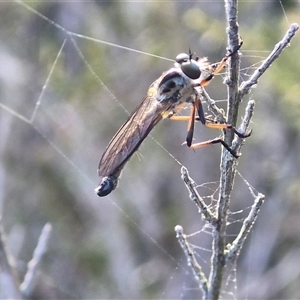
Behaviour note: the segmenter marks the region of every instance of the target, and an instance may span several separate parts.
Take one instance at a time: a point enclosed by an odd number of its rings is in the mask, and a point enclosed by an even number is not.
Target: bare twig
[[[211,211],[199,194],[196,189],[194,181],[190,178],[188,171],[185,167],[181,167],[181,177],[190,193],[189,196],[191,200],[195,203],[198,208],[200,213],[201,213],[202,219],[210,223],[210,224],[214,224],[216,221],[216,219]]]
[[[200,289],[202,290],[203,294],[203,299],[206,299],[208,290],[207,281],[206,277],[202,270],[201,266],[198,263],[194,254],[194,252],[192,248],[186,238],[186,236],[183,232],[183,230],[182,226],[178,225],[175,228],[176,236],[184,252],[188,262],[188,265],[191,266],[193,272],[196,279],[199,283]]]
[[[296,33],[300,26],[296,23],[292,23],[294,24],[291,24],[289,29],[286,34],[281,41],[276,44],[273,50],[267,58],[248,80],[243,82],[240,87],[239,96],[239,100],[241,101],[244,95],[247,94],[252,86],[257,84],[258,80],[271,65],[280,55],[283,50],[288,46],[291,40]]]
[[[226,123],[227,121],[224,115],[224,110],[219,108],[216,104],[214,100],[212,99],[211,98],[203,87],[199,87],[198,92],[199,96],[200,94],[200,99],[202,102],[206,102],[208,106],[208,110],[214,114],[217,123]]]
[[[5,244],[4,241],[2,228],[0,228],[0,299],[23,299],[18,286],[17,280],[15,276],[12,268],[9,262],[9,259],[8,254],[5,248]]]
[[[201,87],[198,87],[198,95],[200,96],[200,100],[207,103],[209,111],[210,111],[216,116],[220,115],[223,117],[222,120],[219,121],[221,122],[225,122],[226,120],[224,116],[223,116],[224,110],[221,109],[216,105],[215,100],[212,99],[203,87],[199,86]]]
[[[231,259],[235,258],[241,249],[245,240],[246,240],[248,234],[252,228],[257,218],[258,213],[264,201],[265,197],[263,194],[259,193],[256,198],[247,217],[244,221],[241,229],[238,235],[235,239],[231,245],[227,245],[228,251],[226,255],[226,262]]]
[[[223,150],[222,153],[219,197],[217,203],[217,222],[212,232],[212,248],[211,267],[208,284],[209,288],[207,299],[218,299],[220,294],[225,263],[226,234],[228,211],[231,193],[233,186],[236,166],[237,162],[228,152]],[[239,53],[235,53],[228,62],[228,78],[226,81],[228,88],[227,119],[228,123],[236,126],[239,104],[237,100],[238,92],[238,85],[240,65],[240,60]],[[241,41],[238,33],[237,12],[237,1],[225,0],[225,9],[228,26],[227,30],[229,50],[236,49]],[[226,131],[224,138],[226,143],[231,145],[233,138],[233,131]]]
[[[51,223],[47,223],[44,227],[40,236],[36,247],[33,254],[33,258],[31,260],[28,264],[28,268],[23,282],[20,287],[23,295],[26,297],[32,296],[31,295],[35,285],[36,280],[36,276],[38,268],[48,248],[48,242],[51,235],[52,227]]]
[[[232,125],[236,126],[239,105],[238,102],[238,90],[240,67],[240,52],[238,51],[237,53],[233,54],[228,62],[228,69],[227,78],[225,81],[228,87],[227,117],[227,122]],[[228,47],[231,52],[239,46],[240,42],[240,38],[238,30],[239,28],[237,20],[237,0],[225,0],[225,10],[228,26],[226,30],[228,37]],[[225,135],[225,141],[230,145],[233,138],[233,133],[229,131]]]

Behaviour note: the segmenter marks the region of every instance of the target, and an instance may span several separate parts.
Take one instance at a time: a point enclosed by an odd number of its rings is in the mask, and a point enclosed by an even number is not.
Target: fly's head
[[[213,74],[218,64],[215,66],[210,64],[207,59],[206,57],[201,57],[195,56],[193,59],[193,52],[192,54],[189,50],[189,54],[185,53],[181,53],[176,56],[176,58],[175,67],[180,68],[183,74],[187,76],[194,84],[194,86],[198,86],[202,85],[203,82],[208,82],[213,78]]]
[[[201,75],[201,71],[199,66],[197,62],[199,58],[197,57],[196,56],[195,61],[192,57],[193,55],[190,51],[190,54],[182,53],[178,54],[176,57],[176,61],[175,66],[179,66],[184,74],[189,78],[194,80],[198,79]]]

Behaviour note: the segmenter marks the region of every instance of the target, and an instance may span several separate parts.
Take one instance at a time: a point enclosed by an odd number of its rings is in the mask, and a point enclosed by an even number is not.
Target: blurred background
[[[201,294],[175,236],[174,227],[181,224],[187,234],[197,233],[189,240],[196,246],[199,261],[207,275],[209,268],[210,235],[206,233],[196,207],[188,198],[188,193],[180,177],[180,166],[171,155],[188,168],[191,176],[199,185],[199,192],[209,203],[218,196],[219,165],[221,148],[217,145],[193,151],[181,145],[186,136],[186,124],[167,120],[160,123],[146,141],[125,167],[117,190],[105,198],[96,197],[94,190],[98,183],[97,168],[101,156],[110,139],[144,97],[149,85],[174,63],[162,58],[174,59],[178,53],[191,50],[213,62],[220,61],[226,52],[226,26],[223,1],[141,2],[91,1],[63,2],[27,2],[33,8],[62,27],[58,28],[19,3],[0,2],[0,102],[15,113],[0,109],[0,201],[1,225],[4,229],[8,249],[15,259],[15,266],[21,282],[43,226],[49,221],[54,227],[47,254],[40,268],[34,298],[81,299],[199,299]],[[271,67],[242,103],[241,116],[249,98],[257,102],[251,126],[253,134],[243,145],[238,171],[257,191],[266,194],[266,200],[261,210],[256,224],[229,275],[231,298],[281,299],[300,298],[299,286],[300,272],[300,155],[300,110],[299,57],[300,33]],[[300,22],[300,1],[239,2],[240,33],[243,38],[241,81],[247,79],[284,35],[292,22]],[[230,215],[229,242],[236,235],[253,202],[253,197],[241,177],[237,177],[230,208],[231,212],[242,212]],[[222,76],[217,76],[206,90],[225,109],[226,90]],[[198,142],[217,137],[220,133],[197,124],[195,138]],[[33,122],[26,122],[31,118],[39,99],[40,103]],[[104,41],[143,52],[139,53],[124,48],[102,43]],[[77,48],[66,31],[83,35],[74,37]],[[55,60],[65,40],[64,46],[55,65]]]

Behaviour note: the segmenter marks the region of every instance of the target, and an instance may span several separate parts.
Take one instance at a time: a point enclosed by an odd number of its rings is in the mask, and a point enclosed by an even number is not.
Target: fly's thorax
[[[161,76],[157,82],[157,92],[156,99],[163,104],[163,102],[168,102],[168,103],[172,102],[176,105],[180,104],[187,101],[195,92],[193,80],[184,74],[180,68],[176,67],[166,72]]]

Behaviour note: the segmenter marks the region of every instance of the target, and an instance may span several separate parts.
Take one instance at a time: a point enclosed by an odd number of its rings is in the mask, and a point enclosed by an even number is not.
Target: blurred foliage
[[[96,171],[98,162],[108,142],[133,109],[143,98],[148,87],[161,73],[173,64],[169,61],[106,44],[102,41],[172,59],[179,53],[191,50],[213,62],[221,59],[226,52],[226,35],[224,7],[223,2],[118,2],[114,1],[76,2],[37,2],[27,1],[28,5],[67,30],[84,36],[73,36],[76,47],[68,34],[17,3],[4,2],[0,3],[0,102],[19,113],[20,118],[0,109],[1,159],[1,214],[9,249],[16,259],[21,280],[25,272],[43,225],[50,221],[54,228],[49,251],[40,271],[39,280],[34,297],[38,299],[52,298],[177,299],[199,299],[200,293],[188,268],[174,233],[174,225],[181,224],[189,234],[203,230],[203,224],[180,179],[180,165],[150,137],[145,141],[138,154],[126,165],[118,189],[105,199],[98,198],[93,191],[99,181]],[[252,98],[257,102],[252,126],[254,135],[246,141],[239,164],[239,171],[258,191],[266,194],[266,200],[254,230],[237,263],[237,298],[299,298],[297,282],[300,272],[297,262],[300,250],[299,151],[300,147],[299,58],[300,39],[298,34],[282,55],[270,68],[245,100]],[[241,80],[246,80],[282,37],[292,22],[300,23],[299,2],[289,1],[249,2],[240,1],[239,16],[240,31],[243,38]],[[186,134],[186,124],[179,124],[166,120],[152,131],[154,138],[188,169],[198,184],[219,181],[219,146],[193,151],[181,146]],[[230,221],[239,220],[245,216],[253,200],[242,180],[237,178],[231,211],[243,211],[239,218],[232,214]],[[199,262],[208,270],[209,258],[210,236],[202,232],[193,236],[193,244],[199,247]],[[226,89],[219,75],[207,89],[212,99],[226,99]],[[197,126],[195,139],[200,141],[215,137],[220,133]],[[207,202],[218,197],[217,183],[210,188],[199,187],[199,191],[207,196]],[[30,117],[40,96],[42,96],[34,123],[28,124],[21,119]],[[44,85],[64,40],[65,44],[48,83]],[[237,234],[241,221],[237,221],[231,226],[232,234]]]

